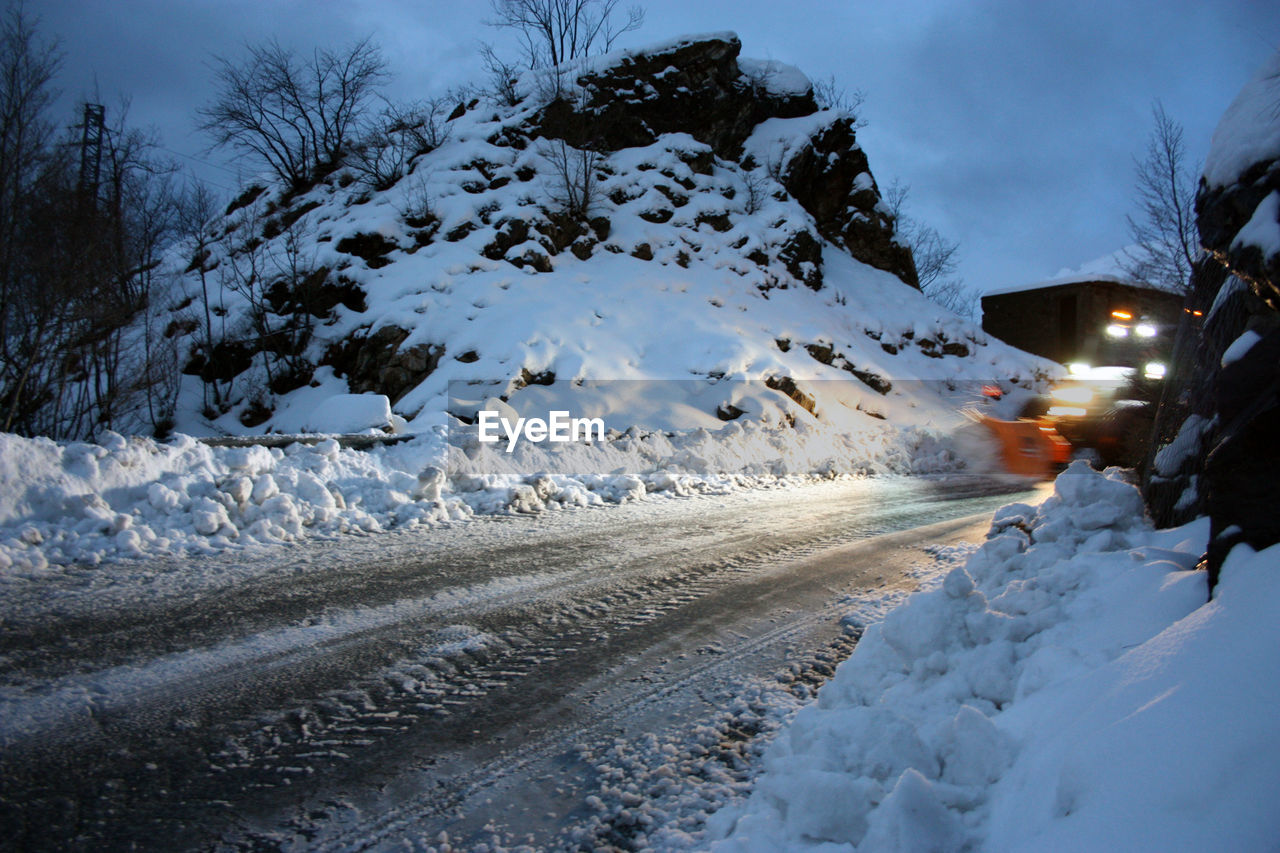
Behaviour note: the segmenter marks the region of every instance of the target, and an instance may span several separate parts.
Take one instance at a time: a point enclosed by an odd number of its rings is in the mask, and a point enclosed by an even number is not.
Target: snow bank
[[[495,453],[478,462],[447,441],[447,428],[439,425],[403,443],[366,450],[345,449],[332,437],[312,446],[214,448],[183,435],[167,443],[106,433],[99,443],[64,443],[0,434],[0,580],[36,579],[63,566],[96,565],[107,559],[282,544],[316,536],[371,533],[399,526],[448,523],[477,514],[532,512],[644,499],[778,485],[795,478],[934,473],[960,469],[965,463],[948,435],[928,430],[881,425],[850,433],[819,424],[797,423],[796,428],[734,422],[716,431],[702,428],[673,433],[633,429],[593,445],[571,444],[568,456],[523,443],[514,454]],[[385,398],[371,401],[362,414],[385,414]]]
[[[868,628],[849,660],[771,748],[757,789],[747,804],[716,814],[709,823],[716,851],[897,850],[1265,849],[1280,837],[1280,819],[1271,807],[1280,791],[1280,744],[1275,739],[1273,710],[1280,698],[1280,627],[1273,618],[1280,601],[1280,547],[1254,554],[1242,548],[1233,553],[1214,601],[1206,604],[1204,574],[1193,570],[1208,535],[1203,522],[1172,531],[1153,531],[1143,516],[1140,495],[1114,468],[1102,475],[1077,462],[1057,479],[1054,495],[1037,508],[1016,503],[997,512],[987,542],[963,565]]]

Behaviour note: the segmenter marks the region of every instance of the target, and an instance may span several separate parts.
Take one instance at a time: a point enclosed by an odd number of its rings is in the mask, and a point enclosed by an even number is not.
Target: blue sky
[[[1217,120],[1246,79],[1280,43],[1280,4],[1242,0],[1211,2],[996,0],[985,2],[756,2],[745,0],[651,0],[644,26],[618,43],[626,47],[690,32],[736,30],[746,55],[794,63],[814,79],[834,78],[866,95],[861,141],[882,188],[895,179],[910,186],[908,212],[960,243],[960,274],[975,291],[1047,278],[1126,245],[1135,156],[1142,154],[1156,98],[1184,125],[1190,158],[1202,160]],[[240,55],[244,45],[274,37],[295,48],[342,44],[368,34],[381,44],[393,70],[392,97],[421,97],[482,76],[475,48],[482,39],[504,44],[504,34],[485,26],[489,3],[380,0],[36,0],[25,7],[41,20],[42,33],[58,37],[66,58],[59,83],[66,94],[69,124],[73,99],[98,91],[111,110],[121,94],[129,98],[132,123],[156,127],[165,146],[224,188],[254,170],[229,161],[229,152],[207,152],[208,141],[194,130],[194,109],[212,95],[211,57]]]

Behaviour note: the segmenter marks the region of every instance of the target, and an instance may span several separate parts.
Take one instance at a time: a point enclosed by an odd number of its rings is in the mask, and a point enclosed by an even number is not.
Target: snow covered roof
[[[983,296],[1001,295],[1049,288],[1067,285],[1100,282],[1119,284],[1129,287],[1160,292],[1166,292],[1147,283],[1130,278],[1106,274],[1099,274],[1080,273],[1033,283],[995,287],[984,291]]]

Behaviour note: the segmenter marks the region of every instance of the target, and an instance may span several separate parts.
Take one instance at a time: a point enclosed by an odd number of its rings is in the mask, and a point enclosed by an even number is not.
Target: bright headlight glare
[[[1167,370],[1166,364],[1158,362],[1150,362],[1145,367],[1144,374],[1146,378],[1153,379],[1161,379],[1165,377]]]
[[[1106,327],[1105,331],[1108,336],[1119,338],[1127,337],[1129,333],[1128,327],[1118,324],[1111,324]]]
[[[1137,324],[1134,330],[1139,337],[1149,338],[1157,336],[1157,330],[1154,325],[1147,323]]]
[[[1094,390],[1084,385],[1071,385],[1055,389],[1052,394],[1055,399],[1067,403],[1071,403],[1081,405],[1088,404],[1094,397]]]
[[[1084,417],[1087,413],[1086,408],[1075,406],[1051,406],[1046,414],[1051,417]]]

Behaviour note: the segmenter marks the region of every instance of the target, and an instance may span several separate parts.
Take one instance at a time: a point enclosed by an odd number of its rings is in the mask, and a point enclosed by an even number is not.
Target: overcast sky
[[[644,26],[618,43],[627,47],[686,33],[731,30],[740,34],[744,55],[795,63],[814,80],[834,75],[841,85],[865,92],[863,144],[882,189],[896,179],[909,186],[908,212],[960,244],[960,274],[975,291],[1044,279],[1126,245],[1134,160],[1145,146],[1155,99],[1185,127],[1190,159],[1202,160],[1217,120],[1237,91],[1280,42],[1280,4],[1271,0],[1058,2],[1046,0],[806,2],[802,0],[649,0]],[[502,34],[484,25],[488,2],[415,0],[26,0],[26,10],[41,19],[41,33],[58,38],[66,57],[59,83],[66,94],[69,125],[73,100],[96,92],[111,110],[121,95],[131,98],[131,122],[156,127],[166,147],[226,189],[238,181],[227,153],[207,152],[208,140],[193,130],[194,110],[212,95],[211,56],[240,56],[245,45],[274,37],[289,47],[340,46],[368,34],[381,45],[396,77],[388,91],[393,97],[416,98],[482,77],[475,46],[483,39],[504,45]]]

